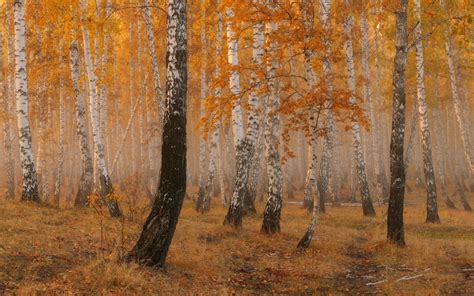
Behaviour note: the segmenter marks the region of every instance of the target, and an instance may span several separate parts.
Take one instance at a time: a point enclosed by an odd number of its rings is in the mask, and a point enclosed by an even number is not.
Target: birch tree
[[[164,121],[161,176],[152,210],[146,221],[138,242],[128,255],[128,260],[133,260],[145,265],[154,266],[163,266],[174,234],[185,195],[186,186],[186,118],[187,82],[187,46],[186,23],[186,0],[168,0],[167,21],[168,34],[167,38],[166,101],[166,111]]]
[[[217,162],[220,161],[223,165],[222,153],[220,148],[221,142],[220,140],[222,123],[220,121],[210,136],[209,145],[209,160],[207,172],[207,176],[204,193],[205,195],[203,199],[203,207],[207,212],[210,208],[211,193],[217,169]],[[222,14],[219,10],[217,13],[217,25],[215,47],[217,62],[220,58],[222,53],[223,28],[222,19]],[[225,205],[226,201],[225,196],[224,170],[225,166],[221,165],[221,173],[219,177],[220,184],[221,204]],[[221,98],[222,90],[220,86],[216,86],[214,90],[214,94],[217,99]],[[221,71],[219,63],[218,61],[213,75],[217,78],[221,75]]]
[[[0,88],[1,106],[3,113],[3,124],[4,146],[4,163],[7,175],[6,184],[5,199],[15,199],[15,185],[14,162],[12,147],[12,139],[11,112],[10,105],[7,99],[10,97],[10,93],[8,85],[9,84],[6,80],[5,69],[3,59],[3,35],[1,30],[0,33]]]
[[[205,22],[206,16],[206,6],[203,0],[201,0],[201,30],[200,34],[201,50],[201,59],[200,88],[200,117],[202,118],[205,113],[205,101],[207,97],[207,45],[206,26]],[[200,135],[199,140],[199,191],[196,206],[196,210],[203,213],[209,211],[208,205],[211,205],[207,202],[206,183],[206,175],[207,171],[206,160],[207,141],[204,137],[204,126],[201,125],[199,133]]]
[[[331,59],[332,51],[332,44],[330,38],[331,26],[330,22],[331,6],[331,0],[319,0],[319,11],[322,25],[325,35],[323,38],[324,49],[323,58],[323,71],[325,82],[327,89],[325,110],[326,122],[326,138],[323,144],[323,152],[321,160],[319,185],[318,188],[320,201],[319,203],[320,211],[325,213],[325,198],[328,188],[329,180],[331,177],[331,168],[330,166],[333,153],[334,142],[336,137],[336,126],[333,111],[333,94],[334,88],[332,75],[333,75]]]
[[[405,82],[405,74],[408,48],[407,13],[408,0],[400,0],[396,12],[396,26],[394,68],[393,73],[393,103],[392,128],[390,150],[390,168],[391,174],[390,193],[387,222],[387,238],[389,242],[399,245],[405,245],[404,235],[403,218],[405,183],[405,173],[404,166],[403,151],[405,128],[405,113],[406,105]]]
[[[251,76],[251,80],[252,90],[249,96],[248,103],[249,107],[248,114],[248,123],[246,137],[246,141],[248,146],[245,166],[243,174],[245,174],[247,190],[245,192],[243,203],[245,212],[256,213],[254,202],[255,202],[256,196],[251,194],[255,191],[251,191],[247,188],[250,185],[249,180],[253,162],[257,160],[255,156],[256,152],[256,147],[259,131],[261,129],[260,122],[260,118],[258,111],[261,105],[261,82],[259,76],[256,72],[262,68],[264,51],[264,38],[263,25],[261,22],[257,22],[253,27],[252,63],[257,70],[252,71]]]
[[[466,118],[464,114],[464,110],[458,88],[458,75],[456,67],[456,63],[454,49],[451,33],[451,29],[447,23],[444,28],[445,44],[445,49],[448,62],[451,91],[455,114],[463,145],[466,161],[470,169],[471,175],[474,175],[474,149],[469,136],[469,127]],[[444,0],[440,0],[440,4],[445,11],[447,16],[448,11]]]
[[[231,67],[229,86],[231,92],[233,96],[232,121],[232,126],[234,145],[236,148],[236,175],[234,189],[227,214],[223,223],[236,227],[241,227],[242,223],[243,202],[243,198],[246,194],[247,186],[247,176],[245,172],[245,166],[248,146],[245,140],[244,136],[243,117],[240,96],[240,73],[235,67],[239,66],[238,51],[238,43],[236,34],[234,30],[234,13],[233,8],[227,8],[226,13],[227,20],[226,27],[228,54],[228,62]]]
[[[369,185],[367,180],[366,165],[365,166],[364,151],[361,139],[361,129],[359,124],[356,120],[351,122],[351,127],[353,135],[353,149],[357,167],[356,165],[359,187],[361,192],[363,212],[364,216],[375,216],[375,211],[372,202]],[[348,78],[347,79],[348,88],[350,92],[350,102],[353,106],[356,102],[356,80],[352,39],[352,31],[354,19],[350,12],[344,19],[344,29],[346,36],[345,53],[346,55],[347,71]],[[346,0],[345,3],[348,9],[350,4],[349,0]]]
[[[56,170],[54,190],[53,196],[55,205],[59,206],[63,174],[64,162],[64,153],[65,131],[65,123],[66,117],[65,112],[65,104],[63,95],[64,81],[62,76],[62,72],[60,70],[59,85],[59,143],[58,160]],[[61,69],[62,59],[62,45],[61,43],[59,54],[59,66]]]
[[[15,61],[15,86],[16,108],[17,120],[19,136],[19,142],[21,161],[22,175],[23,179],[22,184],[22,194],[21,199],[25,201],[32,201],[39,202],[40,198],[38,190],[37,174],[33,157],[31,132],[29,118],[29,108],[27,66],[26,55],[26,32],[25,23],[24,0],[14,0],[14,23],[15,39],[14,43]]]
[[[427,194],[427,213],[426,222],[433,223],[440,223],[440,219],[438,214],[436,186],[432,155],[432,150],[430,128],[428,118],[428,113],[426,99],[424,69],[423,38],[422,34],[421,11],[421,0],[415,0],[415,13],[417,21],[417,25],[415,31],[416,60],[417,80],[417,98],[418,104],[419,122],[422,144],[423,164]]]
[[[373,101],[374,103],[374,110],[377,105],[375,102],[381,103],[383,99],[381,92],[381,82],[382,72],[380,60],[379,56],[380,52],[380,43],[379,39],[380,31],[380,22],[377,22],[375,27],[374,34],[374,62],[375,72],[374,87],[375,97]],[[378,151],[374,153],[374,162],[377,188],[377,192],[381,193],[383,202],[389,195],[389,186],[385,170],[385,163],[382,157],[383,153],[383,148],[384,144],[376,150],[382,150],[381,152]],[[381,124],[382,120],[382,115],[374,114],[373,126]],[[375,137],[380,138],[383,144],[384,138],[382,132],[374,130],[373,132]],[[376,17],[378,17],[380,13],[379,5],[376,5],[375,10]]]
[[[305,75],[309,91],[313,93],[316,82],[316,76],[312,64],[313,64],[314,52],[310,45],[310,41],[314,34],[314,0],[304,0],[302,3],[302,9],[305,34],[304,39],[304,57]],[[308,163],[308,167],[306,175],[304,194],[303,206],[310,210],[313,208],[314,199],[311,195],[317,192],[316,180],[317,160],[317,131],[315,127],[314,120],[315,113],[317,112],[316,108],[312,108],[311,111],[309,122],[310,126],[310,136],[308,148],[308,157],[310,160]]]
[[[278,65],[277,56],[277,44],[273,36],[277,28],[277,23],[271,22],[266,24],[267,37],[269,45],[268,54],[268,68],[267,73],[269,81],[268,90],[269,88],[269,97],[265,116],[266,120],[265,133],[265,150],[267,163],[268,185],[268,195],[261,230],[264,233],[270,234],[280,232],[280,221],[282,202],[283,188],[282,190],[283,179],[280,155],[279,150],[279,145],[281,130],[280,131],[281,121],[279,111],[281,103],[280,104],[279,84],[277,76],[277,69]]]
[[[105,160],[105,151],[100,128],[99,115],[97,108],[97,91],[96,76],[93,69],[90,45],[90,38],[88,29],[83,24],[82,28],[83,46],[85,64],[87,72],[89,91],[89,107],[91,119],[94,147],[94,154],[97,161],[99,188],[100,188],[99,193],[102,199],[106,201],[109,212],[112,217],[120,217],[122,214],[117,201],[113,197],[114,190],[112,182],[109,175]],[[82,0],[81,6],[84,11],[87,6],[86,2]]]
[[[76,131],[81,155],[82,169],[78,190],[74,203],[76,207],[82,207],[87,205],[89,195],[92,191],[93,181],[93,165],[91,153],[89,149],[89,138],[87,133],[84,102],[81,93],[79,85],[80,75],[80,58],[78,45],[76,41],[72,41],[70,48],[70,66],[72,83],[74,94],[76,125]]]

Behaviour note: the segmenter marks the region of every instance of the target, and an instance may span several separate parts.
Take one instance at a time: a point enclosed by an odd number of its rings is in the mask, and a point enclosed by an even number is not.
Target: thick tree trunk
[[[375,216],[375,211],[372,202],[369,185],[367,179],[366,166],[365,162],[361,136],[361,129],[359,123],[355,121],[352,121],[351,125],[353,136],[353,143],[352,143],[356,165],[359,187],[361,194],[363,212],[364,216]],[[345,49],[347,66],[348,82],[348,88],[351,93],[350,103],[355,105],[356,101],[356,78],[353,54],[352,35],[352,31],[354,19],[351,15],[345,16],[344,24],[344,28],[347,40],[346,39]],[[347,7],[350,3],[346,0]]]
[[[2,117],[3,121],[4,147],[4,163],[7,176],[6,182],[5,199],[15,199],[15,185],[14,162],[12,147],[12,140],[11,111],[9,102],[8,98],[12,97],[6,80],[4,63],[3,62],[3,35],[1,30],[0,33],[0,93],[0,97],[2,107],[3,115]]]
[[[32,148],[32,139],[29,120],[29,106],[28,89],[26,53],[26,36],[24,6],[24,0],[14,0],[14,20],[15,40],[14,44],[15,58],[15,81],[16,103],[16,108],[19,138],[19,142],[23,180],[22,200],[39,202],[40,198],[38,190],[38,186],[37,175],[34,162]]]
[[[268,196],[261,229],[262,233],[271,234],[280,232],[280,223],[283,189],[282,191],[283,180],[281,162],[279,150],[279,145],[281,133],[280,127],[281,123],[279,112],[280,107],[279,84],[277,76],[276,78],[278,64],[277,57],[277,44],[273,35],[277,27],[277,23],[268,23],[266,26],[267,39],[269,43],[267,72],[269,79],[269,96],[266,111],[265,146],[267,162],[267,172],[269,180],[268,185]]]
[[[249,147],[249,149],[245,166],[247,182],[245,186],[249,189],[249,179],[252,171],[253,162],[258,161],[258,157],[256,154],[256,146],[258,139],[260,127],[260,117],[258,113],[261,103],[260,105],[261,98],[259,93],[261,92],[261,82],[258,75],[254,70],[251,74],[251,83],[253,88],[248,101],[249,108],[248,113],[248,123],[246,137]],[[261,67],[263,62],[264,48],[264,39],[263,26],[260,22],[253,26],[253,41],[252,62],[257,69]],[[255,204],[256,195],[252,195],[253,191],[246,189],[243,203],[244,213],[256,213]]]
[[[107,204],[111,217],[120,217],[122,214],[117,200],[113,198],[114,190],[112,182],[109,175],[105,161],[104,145],[102,139],[97,107],[97,92],[96,77],[92,65],[90,45],[90,39],[88,30],[83,25],[82,30],[83,38],[84,56],[87,72],[89,88],[89,105],[94,144],[94,152],[97,162],[97,166],[100,185],[99,195]],[[82,0],[82,7],[85,8],[87,4],[84,0]]]
[[[145,223],[143,230],[137,243],[128,256],[129,260],[134,260],[149,266],[163,266],[174,234],[185,195],[186,187],[186,114],[187,86],[187,48],[186,25],[186,1],[178,0],[168,0],[168,18],[167,57],[166,110],[164,122],[161,175],[156,198],[151,212]]]
[[[85,109],[82,95],[81,94],[79,86],[80,75],[79,56],[79,51],[76,40],[70,45],[70,63],[73,91],[74,89],[75,104],[76,126],[77,135],[81,154],[82,166],[82,172],[77,194],[74,202],[76,207],[82,207],[87,205],[89,196],[92,190],[93,182],[93,166],[91,154],[88,144],[89,142],[86,126]]]
[[[405,173],[404,166],[403,151],[405,128],[405,111],[406,107],[405,98],[405,73],[406,67],[408,46],[407,27],[407,12],[408,0],[400,0],[400,5],[396,13],[396,32],[395,45],[396,51],[394,60],[393,81],[393,106],[392,129],[390,149],[391,162],[390,165],[391,176],[390,193],[387,222],[387,238],[389,242],[399,245],[405,245],[403,219],[405,184]]]
[[[421,0],[415,0],[415,12],[418,22],[418,23],[415,29],[416,47],[417,88],[417,96],[420,128],[422,144],[423,164],[427,194],[427,215],[426,222],[433,223],[440,223],[440,219],[438,214],[437,197],[435,177],[432,155],[431,137],[429,124],[424,81],[424,58],[423,51],[421,19]]]
[[[246,166],[247,160],[246,158],[249,154],[250,149],[248,141],[244,138],[244,132],[240,94],[240,75],[239,71],[231,68],[229,86],[234,102],[232,112],[232,125],[234,141],[234,145],[236,148],[236,175],[234,189],[228,211],[223,224],[239,227],[242,227],[243,203],[243,199],[247,194],[247,173]],[[227,34],[228,56],[228,62],[230,66],[235,67],[239,66],[238,53],[238,46],[236,34],[233,28],[234,14],[232,8],[228,8],[226,12],[227,18],[226,28]]]

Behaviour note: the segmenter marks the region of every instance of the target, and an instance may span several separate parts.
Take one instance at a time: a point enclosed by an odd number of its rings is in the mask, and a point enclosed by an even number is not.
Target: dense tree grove
[[[474,117],[472,4],[468,1],[380,0],[250,0],[246,1],[214,0],[187,1],[183,0],[5,0],[1,3],[0,58],[0,123],[3,127],[0,180],[1,198],[50,204],[61,208],[103,205],[112,217],[122,218],[140,204],[150,212],[137,243],[125,258],[150,266],[163,266],[175,231],[183,202],[191,202],[203,218],[216,207],[227,207],[227,213],[221,220],[227,228],[244,228],[248,215],[261,220],[261,232],[266,235],[278,234],[286,228],[281,218],[288,202],[300,204],[309,211],[307,231],[296,246],[301,250],[306,249],[317,234],[319,216],[336,206],[357,206],[365,219],[387,214],[387,241],[404,246],[404,195],[419,186],[425,190],[426,222],[436,224],[444,222],[437,209],[444,204],[450,209],[472,210],[466,191],[474,191]]]

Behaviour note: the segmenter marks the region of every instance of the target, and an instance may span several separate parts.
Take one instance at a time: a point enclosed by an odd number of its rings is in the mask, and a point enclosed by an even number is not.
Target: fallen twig
[[[365,284],[368,286],[375,286],[379,284],[383,283],[387,281],[386,279],[382,280],[375,282]]]
[[[427,268],[429,269],[426,269],[420,274],[412,276],[405,276],[396,280],[395,282],[397,282],[402,281],[415,279],[421,277],[427,272],[430,270],[431,270],[431,268]]]

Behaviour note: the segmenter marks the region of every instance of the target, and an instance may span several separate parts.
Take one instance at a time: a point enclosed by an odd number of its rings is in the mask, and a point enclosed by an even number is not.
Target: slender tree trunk
[[[312,108],[309,115],[310,135],[308,150],[308,157],[309,159],[305,183],[303,207],[307,208],[309,212],[312,210],[314,201],[314,194],[316,194],[317,188],[316,180],[317,160],[317,131],[314,125],[314,117],[316,112],[316,108]],[[310,44],[312,38],[314,38],[314,4],[313,0],[305,0],[302,2],[303,10],[303,17],[305,34],[304,39],[305,48],[304,49],[304,58],[305,74],[309,93],[310,92],[315,92],[314,88],[316,83],[316,75],[314,71],[312,63],[313,63],[314,52]]]
[[[16,108],[19,138],[19,142],[23,180],[22,200],[39,202],[40,198],[38,190],[38,186],[37,175],[34,162],[32,148],[32,139],[29,120],[29,107],[28,88],[26,52],[26,34],[25,23],[24,0],[14,0],[14,20],[15,40],[14,44],[15,58],[15,81],[16,103]]]
[[[467,211],[471,212],[473,210],[472,209],[465,196],[465,191],[462,177],[459,176],[460,173],[459,172],[455,172],[455,177],[454,175],[455,181],[455,187],[458,194],[461,202],[465,211]]]
[[[375,169],[377,188],[377,192],[380,192],[381,196],[379,200],[381,200],[383,204],[389,196],[389,184],[387,178],[385,167],[385,162],[382,156],[384,155],[383,150],[384,144],[381,148],[375,149],[374,158],[375,164],[374,162]],[[383,100],[381,93],[381,86],[380,79],[382,78],[382,74],[379,56],[379,43],[380,25],[381,24],[377,23],[374,34],[374,55],[375,77],[375,91],[374,110],[377,105],[376,102],[380,104]],[[384,133],[374,129],[374,138],[376,137],[381,143],[385,142]],[[376,114],[374,117],[374,126],[378,126],[379,122],[382,122],[382,116]],[[380,8],[376,7],[376,13],[378,17],[379,9]]]
[[[273,40],[276,37],[272,36],[277,29],[277,24],[273,22],[266,25],[267,39],[269,40],[268,61],[267,71],[269,79],[269,97],[266,111],[265,146],[267,162],[267,172],[269,180],[268,185],[268,196],[261,229],[262,233],[271,234],[280,232],[280,223],[283,189],[282,191],[283,179],[280,155],[278,146],[281,138],[281,121],[279,113],[280,105],[279,84],[277,76],[276,78],[278,65],[277,56],[277,42]]]
[[[120,217],[122,214],[117,200],[113,198],[114,190],[112,182],[109,175],[105,161],[104,146],[101,140],[102,140],[100,125],[98,115],[98,111],[96,107],[97,97],[97,92],[96,77],[92,65],[90,45],[90,39],[88,30],[83,25],[82,30],[83,38],[84,56],[87,72],[89,88],[89,105],[91,117],[91,121],[94,143],[94,154],[96,155],[98,172],[100,184],[100,189],[99,193],[102,199],[106,201],[109,212],[112,217]],[[82,0],[83,10],[87,4],[84,0]]]
[[[313,237],[316,225],[319,212],[321,208],[319,206],[316,198],[314,198],[311,216],[311,220],[307,229],[307,230],[299,242],[297,246],[298,250],[303,250],[309,247]],[[319,122],[319,119],[321,111],[319,108],[318,112],[314,114],[311,120],[314,130],[317,130]],[[315,153],[312,157],[316,158],[311,160],[314,162],[315,168],[316,166],[317,156]],[[315,190],[316,195],[319,191]]]
[[[431,137],[429,124],[424,81],[424,58],[423,51],[421,19],[421,0],[415,0],[415,12],[418,23],[415,29],[416,47],[417,88],[417,95],[419,118],[420,129],[422,141],[422,150],[426,189],[427,191],[427,215],[426,222],[433,223],[440,223],[440,219],[438,214],[437,197],[435,177],[432,155]]]
[[[333,156],[334,142],[336,135],[336,126],[333,111],[333,90],[334,90],[331,58],[332,54],[332,46],[330,38],[331,30],[330,14],[331,14],[331,0],[321,0],[319,3],[319,9],[323,28],[325,35],[323,38],[324,49],[323,68],[324,77],[327,89],[325,106],[326,112],[326,138],[323,144],[323,151],[320,169],[320,179],[318,187],[320,201],[319,202],[320,211],[324,213],[325,211],[325,202],[326,194],[328,189],[329,179],[332,178],[331,165],[331,160]]]
[[[410,122],[411,124],[410,128],[410,132],[408,141],[407,146],[404,153],[404,168],[405,172],[408,172],[411,162],[414,162],[415,162],[415,166],[416,166],[416,158],[415,161],[414,161],[415,155],[415,144],[417,136],[417,128],[419,120],[418,104],[418,100],[415,100],[415,103],[413,109],[412,117]],[[408,192],[411,192],[411,188],[408,184],[406,184]]]
[[[396,32],[395,45],[396,51],[394,60],[393,81],[393,107],[392,130],[390,150],[391,161],[390,166],[391,175],[390,194],[387,222],[387,238],[389,242],[399,245],[405,245],[403,219],[405,184],[405,173],[404,166],[403,151],[405,128],[405,111],[406,107],[405,98],[405,73],[406,67],[408,46],[407,27],[407,12],[408,0],[400,0],[400,4],[396,13]]]
[[[222,156],[219,146],[220,146],[220,138],[221,124],[219,123],[211,134],[209,146],[209,161],[207,169],[207,175],[201,209],[203,213],[210,210],[211,193],[217,169],[217,162],[218,160],[223,163]],[[222,14],[218,12],[216,40],[216,60],[218,61],[222,53],[222,42],[223,38],[222,34]],[[221,202],[224,206],[226,202],[225,195],[225,182],[223,177],[224,173],[222,171],[220,178]],[[214,94],[216,98],[220,98],[222,90],[218,85],[214,90]],[[215,77],[219,77],[221,73],[219,62],[217,62],[214,74]],[[225,169],[223,165],[221,169]]]
[[[377,179],[377,171],[376,167],[380,160],[380,153],[376,146],[376,134],[377,129],[376,120],[374,112],[374,106],[372,89],[372,85],[370,61],[369,25],[365,10],[362,10],[360,14],[361,38],[361,66],[363,82],[362,83],[362,94],[367,111],[369,121],[371,128],[371,133],[367,135],[367,147],[366,152],[367,156],[368,168],[369,176],[375,177],[375,184],[377,184],[376,177]]]
[[[63,90],[64,84],[62,74],[60,70],[59,85],[59,146],[58,161],[56,169],[55,183],[54,192],[54,202],[56,206],[59,206],[61,191],[62,180],[63,176],[64,160],[64,154],[65,122],[66,118],[65,117],[65,110],[63,94]],[[60,49],[59,56],[60,54],[59,62],[60,68],[62,64],[62,42],[60,45]]]
[[[130,175],[136,174],[136,168],[135,135],[135,130],[133,116],[136,110],[134,106],[137,100],[135,94],[135,77],[136,79],[135,70],[136,69],[135,62],[135,57],[136,49],[134,45],[134,36],[135,38],[134,29],[134,22],[133,17],[135,13],[131,8],[130,12],[129,33],[129,40],[130,44],[129,53],[129,61],[130,59],[129,68],[129,73],[130,77],[129,86],[130,112],[130,118],[132,119],[130,122],[130,146],[129,144],[130,154],[131,170]],[[130,6],[134,5],[133,4],[133,0],[130,0]]]
[[[201,55],[200,92],[200,119],[205,115],[205,104],[207,97],[207,49],[208,51],[207,45],[206,26],[205,22],[206,18],[206,6],[203,0],[201,0],[201,30],[200,34],[201,48]],[[206,200],[207,196],[206,187],[206,173],[208,172],[206,162],[207,142],[204,136],[204,126],[201,124],[199,132],[199,190],[196,205],[196,211],[203,213],[209,211]]]
[[[12,147],[12,138],[11,115],[11,111],[8,98],[10,98],[10,90],[8,86],[8,81],[6,81],[5,70],[3,59],[3,35],[1,30],[0,33],[0,98],[2,106],[3,116],[3,123],[4,145],[4,163],[7,176],[6,183],[5,199],[15,199],[15,182],[14,161]]]
[[[439,158],[438,167],[439,177],[441,188],[442,195],[445,201],[446,205],[449,209],[456,209],[455,205],[450,199],[447,187],[446,176],[446,166],[445,153],[442,149],[446,147],[443,139],[445,139],[445,133],[441,132],[443,130],[440,124],[441,120],[440,115],[440,110],[441,106],[437,106],[433,111],[433,115],[435,130],[440,131],[440,133],[438,136],[437,146],[436,150],[438,151],[438,160]],[[439,90],[438,88],[439,84],[439,80],[437,75],[436,84],[436,88],[437,88],[435,93],[439,95]],[[439,97],[438,100],[439,103]]]
[[[108,134],[109,134],[107,126],[108,102],[108,89],[106,83],[102,83],[99,89],[98,96],[99,104],[99,109],[100,127],[102,132],[103,139],[103,143],[108,144]],[[103,50],[102,55],[99,66],[101,73],[101,77],[104,79],[107,73],[108,57],[109,41],[110,39],[109,32],[104,32],[103,43]],[[109,19],[111,15],[112,11],[112,0],[107,0],[106,9],[105,20]],[[109,156],[110,152],[105,155]],[[98,51],[96,56],[98,58]]]
[[[156,46],[155,35],[153,29],[152,17],[151,12],[151,0],[143,0],[144,12],[144,16],[146,31],[149,47],[149,53],[151,58],[154,88],[154,98],[156,102],[160,109],[158,121],[160,129],[162,125],[162,120],[165,109],[164,95],[162,90],[158,59],[156,51]]]
[[[149,266],[163,266],[174,234],[185,195],[186,187],[186,110],[187,88],[187,48],[186,25],[186,1],[178,0],[168,0],[168,17],[167,26],[168,30],[167,45],[167,60],[166,111],[164,121],[161,176],[156,198],[151,212],[144,226],[138,242],[128,255],[129,260],[134,260]]]
[[[456,118],[462,141],[464,150],[465,157],[468,165],[470,169],[471,175],[474,175],[474,149],[471,143],[471,140],[469,136],[469,132],[470,128],[467,123],[458,88],[458,75],[456,65],[454,49],[451,34],[451,29],[448,23],[445,27],[445,48],[447,56],[450,77],[451,89],[452,96]],[[440,0],[441,6],[447,11],[444,0]]]
[[[80,151],[81,152],[82,170],[78,191],[74,202],[76,207],[82,207],[87,205],[89,196],[92,190],[93,182],[93,164],[90,150],[88,145],[89,141],[86,126],[85,109],[82,95],[81,94],[79,86],[80,75],[79,56],[79,49],[76,41],[73,41],[70,47],[70,63],[73,91],[74,89],[76,122],[76,128]]]
[[[129,132],[131,131],[134,120],[136,114],[142,98],[140,96],[134,103],[128,123],[124,132],[121,139],[120,144],[113,160],[113,162],[111,168],[110,176],[113,176],[119,159],[121,154],[122,154]]]
[[[363,212],[364,216],[375,216],[375,211],[372,202],[369,185],[367,179],[366,166],[364,156],[364,151],[361,138],[361,129],[359,123],[355,121],[352,121],[351,125],[353,136],[353,143],[352,143],[356,164],[359,187],[361,194]],[[354,19],[351,14],[345,17],[344,24],[344,28],[347,40],[345,46],[348,80],[348,87],[351,93],[350,103],[355,106],[356,100],[355,96],[356,94],[356,78],[353,54],[352,37],[352,31]],[[346,0],[346,5],[349,6],[349,1]]]
[[[221,199],[220,197],[221,203],[224,207],[226,205],[228,201],[226,195],[227,197],[226,186],[226,166],[224,160],[224,158],[225,150],[223,141],[219,138],[218,141],[218,159],[220,172],[219,173],[219,183],[220,191]],[[225,136],[223,127],[222,126],[222,121],[220,124],[220,135],[221,133],[224,137]]]

